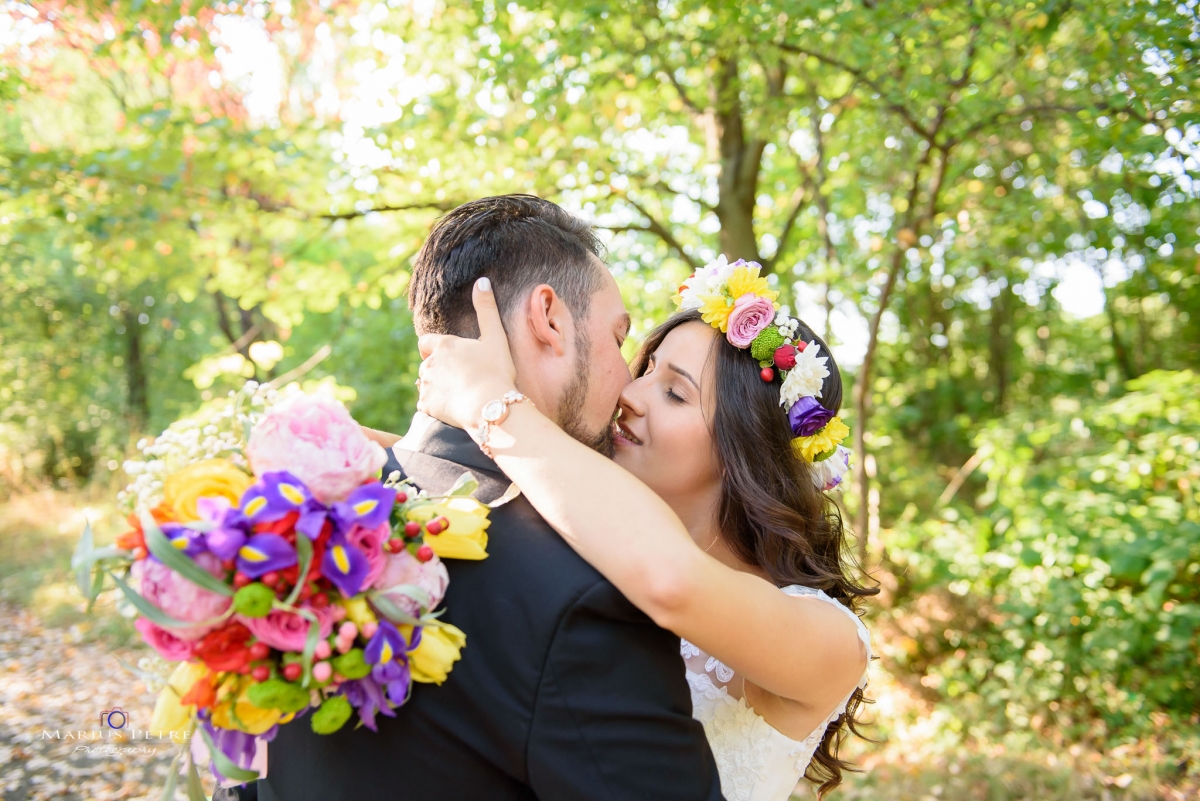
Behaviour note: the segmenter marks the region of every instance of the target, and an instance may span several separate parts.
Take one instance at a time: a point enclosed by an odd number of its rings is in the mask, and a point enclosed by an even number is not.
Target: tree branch
[[[624,200],[638,210],[647,220],[647,225],[643,226],[634,225],[612,226],[595,225],[594,227],[603,230],[607,230],[616,233],[630,231],[637,231],[650,233],[656,236],[672,249],[695,271],[702,266],[698,260],[684,250],[682,245],[669,230],[654,217],[644,206],[628,196],[623,196]]]

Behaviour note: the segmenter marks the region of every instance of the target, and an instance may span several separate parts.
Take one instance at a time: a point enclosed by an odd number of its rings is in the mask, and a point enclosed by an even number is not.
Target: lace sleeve
[[[866,650],[868,668],[864,672],[858,686],[865,687],[867,680],[867,673],[873,654],[869,632],[859,617],[851,610],[819,589],[795,585],[783,588],[786,594],[798,597],[810,597],[833,606],[840,610],[854,621],[858,635]]]

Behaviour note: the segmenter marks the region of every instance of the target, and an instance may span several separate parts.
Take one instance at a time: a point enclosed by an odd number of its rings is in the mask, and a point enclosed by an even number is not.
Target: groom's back
[[[699,725],[693,719],[676,636],[655,626],[567,546],[522,498],[492,511],[488,559],[477,562],[448,560],[451,582],[444,604],[447,620],[467,633],[467,645],[444,685],[416,685],[410,701],[391,718],[378,716],[379,733],[348,725],[335,735],[313,735],[306,717],[282,727],[269,749],[268,779],[258,782],[261,800],[304,801],[311,799],[533,799],[719,799],[716,770]],[[496,496],[506,484],[465,433],[436,423],[426,435],[422,453],[404,454],[403,470],[418,486],[433,492],[444,491],[467,468],[483,481],[480,497]]]

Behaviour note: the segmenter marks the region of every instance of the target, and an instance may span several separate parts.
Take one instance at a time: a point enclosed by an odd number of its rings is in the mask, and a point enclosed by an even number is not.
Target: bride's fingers
[[[494,293],[492,291],[490,281],[487,277],[481,277],[474,285],[472,296],[473,303],[477,316],[481,341],[492,343],[497,342],[504,342],[507,349],[507,338],[498,309]]]
[[[450,338],[450,335],[445,335],[433,333],[429,333],[419,337],[418,342],[418,349],[422,358],[427,358],[437,347],[443,340]]]

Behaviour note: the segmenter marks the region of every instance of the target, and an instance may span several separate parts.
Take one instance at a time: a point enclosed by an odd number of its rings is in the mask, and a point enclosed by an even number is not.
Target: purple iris
[[[281,570],[297,564],[297,554],[292,545],[282,536],[274,534],[256,534],[248,539],[238,550],[237,569],[250,578],[257,578],[268,572]]]
[[[222,560],[234,558],[241,546],[246,543],[248,523],[244,515],[225,498],[216,498],[202,497],[197,500],[197,510],[204,520],[213,524],[213,528],[209,530],[205,536],[206,544],[209,550]]]
[[[361,679],[345,681],[340,687],[340,691],[358,711],[360,719],[366,727],[377,733],[377,725],[375,721],[375,713],[379,712],[388,717],[395,717],[395,712],[388,703],[382,688],[369,674]]]
[[[396,491],[377,482],[372,482],[356,488],[344,501],[334,504],[332,514],[342,531],[349,531],[355,524],[367,528],[375,528],[389,520],[394,502]]]
[[[240,768],[250,769],[256,752],[256,736],[244,732],[212,726],[208,710],[202,710],[197,713],[202,725],[212,739],[213,743],[220,751]],[[221,781],[227,780],[217,769],[214,760],[210,766],[214,775]],[[274,737],[274,731],[270,731],[262,735],[267,742]]]
[[[266,472],[259,481],[243,494],[240,512],[252,523],[272,522],[281,518],[293,511],[299,510],[313,496],[307,487],[298,479],[287,471]]]
[[[161,531],[171,545],[180,550],[190,558],[194,558],[208,549],[204,533],[191,529],[179,524],[166,523],[161,526]]]
[[[823,406],[812,396],[800,398],[793,404],[788,413],[789,423],[794,436],[801,437],[811,436],[819,432],[835,416],[834,412],[829,410]]]
[[[300,516],[297,521],[295,528],[310,539],[315,541],[320,535],[326,521],[331,517],[329,508],[315,498],[309,498],[300,509]]]
[[[330,539],[321,561],[321,574],[332,582],[346,598],[352,597],[359,592],[370,568],[366,557],[359,549],[347,541],[343,534],[337,533]]]
[[[406,656],[408,648],[403,636],[393,624],[385,620],[380,620],[376,631],[364,649],[364,659],[373,665],[371,676],[380,684],[386,686],[389,700],[396,704],[403,704],[406,698],[410,681],[410,674]]]

